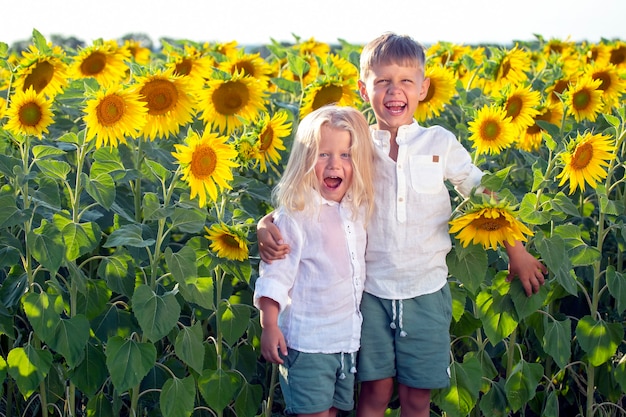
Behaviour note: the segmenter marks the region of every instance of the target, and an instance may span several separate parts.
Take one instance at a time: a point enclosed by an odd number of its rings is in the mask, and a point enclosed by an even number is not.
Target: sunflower
[[[467,247],[470,243],[475,244],[480,244],[486,249],[491,248],[495,250],[500,245],[506,243],[513,244],[517,241],[527,241],[527,236],[532,236],[533,232],[521,222],[516,219],[516,214],[507,203],[501,203],[497,205],[489,204],[483,204],[477,205],[470,211],[450,221],[450,233],[455,234],[457,239],[459,239],[463,247]]]
[[[533,117],[539,113],[536,107],[540,104],[541,94],[537,91],[533,91],[530,86],[519,85],[517,86],[507,86],[499,99],[503,100],[503,105],[507,116],[511,117],[511,122],[520,133],[534,123]]]
[[[573,116],[577,122],[585,119],[594,122],[601,111],[603,107],[602,96],[602,92],[599,88],[603,81],[599,79],[594,79],[589,75],[583,75],[573,84],[571,84],[564,94],[564,103],[567,109],[567,114]]]
[[[96,137],[96,148],[109,145],[116,148],[119,143],[126,143],[126,135],[135,138],[141,134],[142,129],[146,122],[147,107],[136,90],[123,89],[120,85],[106,89],[101,89],[86,103],[84,120],[87,127],[86,139],[91,140]]]
[[[622,78],[616,66],[611,64],[603,65],[596,64],[588,67],[585,72],[590,75],[593,80],[600,80],[601,84],[598,88],[602,93],[602,99],[605,105],[604,112],[610,113],[610,109],[621,104],[620,100],[623,94],[626,93],[626,78]]]
[[[561,103],[562,101],[561,97],[567,90],[569,86],[573,81],[572,77],[567,76],[563,76],[555,81],[549,86],[545,90],[544,94],[548,97],[551,103]]]
[[[198,195],[200,208],[207,204],[207,197],[213,201],[217,199],[218,189],[232,189],[228,182],[233,180],[232,169],[238,166],[233,160],[237,157],[237,152],[227,142],[228,138],[205,130],[201,138],[197,133],[191,131],[185,140],[185,144],[174,144],[176,152],[171,152],[183,169],[183,175],[182,180],[187,181],[190,187],[190,199],[194,199]]]
[[[449,70],[438,65],[426,67],[425,77],[430,78],[430,85],[426,97],[419,103],[414,115],[417,120],[421,122],[433,117],[438,117],[446,105],[449,104],[456,93],[456,80],[453,73]]]
[[[582,46],[586,48],[585,57],[587,63],[593,63],[599,65],[605,65],[610,64],[611,53],[608,45],[604,43],[598,43],[589,45],[584,44]]]
[[[484,88],[485,92],[498,91],[504,86],[508,84],[518,85],[528,81],[528,76],[526,72],[531,68],[531,58],[529,53],[516,45],[511,50],[500,50],[495,53],[493,57],[495,64],[493,75],[489,76],[486,84]]]
[[[329,104],[335,104],[339,106],[348,106],[357,107],[359,96],[356,92],[355,86],[353,82],[344,80],[337,77],[330,78],[326,77],[309,85],[305,90],[303,96],[302,105],[300,111],[300,118],[304,117],[313,111]]]
[[[318,60],[318,56],[314,55],[305,55],[301,56],[297,55],[286,61],[287,66],[281,71],[281,77],[290,81],[294,81],[299,82],[303,85],[308,85],[316,81],[319,77],[321,73],[321,68]]]
[[[173,74],[173,70],[169,69],[146,76],[137,78],[141,100],[145,102],[148,110],[146,123],[143,128],[143,136],[152,140],[178,134],[180,128],[193,120],[195,100],[193,90],[188,79]]]
[[[230,57],[235,56],[238,52],[239,46],[237,41],[232,41],[228,42],[211,44],[209,45],[205,45],[205,49],[211,52],[215,52],[226,57]]]
[[[7,101],[2,97],[0,97],[0,118],[1,120],[4,116],[6,111],[7,105]]]
[[[44,133],[48,133],[48,127],[53,121],[53,114],[51,110],[52,102],[50,99],[46,99],[43,93],[37,93],[32,86],[25,91],[16,90],[10,99],[10,106],[6,113],[8,120],[5,125],[4,128],[16,135],[32,135],[41,138]]]
[[[172,51],[167,67],[172,69],[173,74],[189,78],[194,89],[201,89],[206,79],[210,76],[213,71],[213,65],[214,61],[212,57],[204,56],[202,52],[193,46],[185,45],[184,51]]]
[[[566,150],[560,154],[560,159],[564,165],[563,169],[556,179],[562,178],[558,186],[562,186],[565,182],[569,180],[569,194],[572,194],[578,188],[584,192],[586,182],[590,186],[595,189],[597,185],[597,182],[607,177],[607,172],[604,167],[608,166],[611,160],[615,159],[615,147],[611,137],[600,134],[593,134],[588,132],[583,135],[577,133],[577,138],[569,143]]]
[[[310,38],[303,42],[299,42],[292,47],[299,51],[299,55],[324,56],[330,53],[331,49],[329,44],[315,40],[314,38]]]
[[[268,63],[261,57],[259,53],[252,54],[239,50],[237,54],[222,62],[218,66],[219,69],[232,75],[236,74],[238,72],[243,71],[243,74],[259,80],[266,85],[269,83],[272,72],[272,69]]]
[[[242,261],[248,258],[248,251],[247,240],[244,232],[238,228],[221,223],[222,224],[213,224],[211,228],[205,227],[206,232],[209,234],[204,237],[211,241],[210,248],[212,250],[216,253],[218,257],[239,261]]]
[[[538,112],[533,118],[533,123],[527,127],[524,133],[519,139],[516,146],[518,148],[530,152],[536,151],[540,148],[542,141],[542,134],[549,134],[537,124],[537,121],[544,121],[560,127],[563,117],[563,106],[561,102],[557,103],[551,103],[539,107]]]
[[[506,115],[506,110],[496,106],[485,106],[479,110],[474,121],[469,122],[469,130],[472,134],[468,139],[473,142],[478,154],[488,153],[493,155],[498,154],[504,149],[508,147],[514,142],[516,130],[511,121],[511,117]]]
[[[447,42],[438,42],[427,49],[427,61],[432,65],[438,63],[442,66],[452,70],[455,78],[459,80],[465,88],[469,89],[471,80],[478,80],[474,76],[474,72],[469,70],[467,65],[471,63],[476,67],[480,67],[485,60],[485,47],[473,47],[465,45],[452,44]]]
[[[207,88],[200,99],[200,106],[203,110],[201,119],[223,133],[230,134],[245,123],[256,120],[260,112],[264,109],[265,99],[264,84],[255,78],[244,75],[242,70],[224,79],[215,79],[207,81]]]
[[[258,139],[256,148],[258,149],[256,153],[260,163],[260,172],[265,172],[269,163],[277,164],[281,157],[278,151],[281,151],[286,149],[283,143],[282,138],[288,137],[291,132],[291,122],[287,121],[289,114],[283,111],[280,111],[271,117],[266,113],[259,121],[255,130]]]
[[[64,88],[68,83],[68,68],[64,61],[64,53],[61,47],[56,46],[46,53],[41,52],[36,46],[31,45],[27,51],[22,52],[23,57],[16,72],[15,85],[16,90],[26,91],[31,87],[38,93],[43,93],[48,97],[52,97],[62,92]]]
[[[626,42],[618,41],[611,45],[610,52],[610,57],[609,62],[614,65],[620,69],[626,69]]]
[[[543,53],[547,58],[556,57],[560,66],[567,74],[571,74],[577,71],[579,67],[581,58],[579,53],[576,48],[576,44],[570,41],[558,39],[551,39],[543,46]]]
[[[353,63],[342,57],[336,54],[329,54],[321,69],[321,74],[329,76],[336,76],[344,80],[355,82],[358,78],[358,68]]]
[[[130,56],[137,64],[144,65],[148,64],[150,61],[151,50],[149,48],[142,46],[141,42],[131,39],[127,39],[121,49],[127,50]]]
[[[104,42],[99,41],[88,47],[81,50],[74,58],[74,62],[71,67],[72,78],[94,78],[98,81],[100,85],[106,86],[117,83],[124,79],[127,75],[128,67],[125,61],[130,58],[130,51],[119,47],[116,42],[111,40]]]

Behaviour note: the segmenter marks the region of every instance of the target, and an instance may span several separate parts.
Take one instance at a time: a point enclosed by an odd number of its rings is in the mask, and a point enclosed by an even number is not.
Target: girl
[[[334,417],[338,410],[351,410],[353,406],[355,355],[359,348],[362,317],[359,310],[365,277],[366,223],[373,209],[372,167],[374,155],[368,124],[360,111],[347,107],[325,106],[307,115],[300,123],[284,174],[272,193],[277,209],[273,218],[291,249],[285,259],[268,264],[261,261],[260,276],[255,285],[254,304],[259,308],[262,329],[261,352],[266,360],[280,365],[280,382],[288,413],[304,416]]]

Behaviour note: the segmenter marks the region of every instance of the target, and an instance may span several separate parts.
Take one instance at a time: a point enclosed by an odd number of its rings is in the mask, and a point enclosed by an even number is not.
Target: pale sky
[[[225,42],[236,40],[240,45],[271,43],[271,39],[278,41],[294,41],[293,33],[304,40],[312,37],[319,41],[333,43],[340,39],[355,44],[362,44],[386,31],[406,34],[425,44],[443,41],[469,45],[483,42],[509,44],[517,40],[534,40],[537,33],[546,39],[598,42],[601,38],[626,40],[626,0],[398,0],[138,0],[13,0],[3,4],[0,28],[0,41],[10,44],[19,40],[31,40],[33,27],[49,39],[52,34],[75,37],[88,43],[96,39],[118,39],[130,33],[142,33],[150,37],[155,44],[163,37],[196,41]]]

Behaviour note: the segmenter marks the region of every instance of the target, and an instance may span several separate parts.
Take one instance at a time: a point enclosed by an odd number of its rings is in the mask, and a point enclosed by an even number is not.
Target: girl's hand
[[[533,256],[527,252],[524,246],[521,242],[516,242],[515,246],[506,245],[508,256],[509,254],[509,273],[506,280],[510,282],[517,276],[520,280],[527,296],[531,295],[538,292],[540,287],[545,284],[545,277],[548,273],[546,266]]]
[[[262,260],[270,265],[273,260],[284,259],[289,252],[289,245],[285,244],[279,229],[273,222],[272,212],[262,218],[257,225],[257,237],[259,249],[259,254]]]
[[[264,327],[261,336],[261,352],[264,358],[269,362],[278,364],[282,364],[283,360],[280,355],[287,356],[287,346],[283,334],[277,326]]]

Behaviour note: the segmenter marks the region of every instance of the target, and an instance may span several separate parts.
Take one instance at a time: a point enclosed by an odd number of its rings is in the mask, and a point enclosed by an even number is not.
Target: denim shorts
[[[288,357],[283,357],[284,363],[279,366],[279,377],[281,389],[286,405],[286,412],[290,414],[309,414],[321,412],[334,407],[340,410],[348,411],[354,409],[354,390],[355,384],[354,367],[355,355],[338,353],[334,354],[314,353],[306,353],[288,348]]]
[[[398,382],[411,388],[426,389],[447,388],[450,383],[449,367],[450,363],[450,325],[452,316],[451,295],[447,283],[442,289],[434,293],[403,300],[392,300],[382,299],[364,292],[361,308],[363,319],[361,343],[358,359],[358,380],[369,381],[396,377]]]

